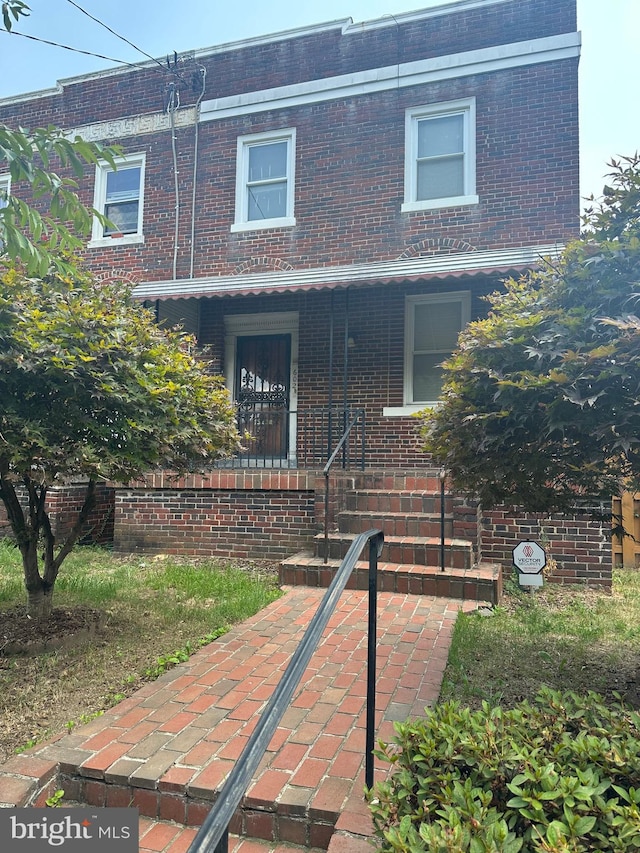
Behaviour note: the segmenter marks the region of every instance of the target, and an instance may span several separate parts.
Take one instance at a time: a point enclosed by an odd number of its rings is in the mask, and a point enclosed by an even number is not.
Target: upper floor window
[[[101,164],[97,167],[94,200],[94,208],[109,219],[111,224],[104,226],[95,219],[91,245],[105,245],[116,239],[122,242],[140,242],[142,238],[145,157],[141,154],[124,157],[116,161],[117,169],[113,170],[106,164]]]
[[[8,205],[8,199],[10,191],[10,175],[0,175],[0,210]],[[3,244],[0,239],[0,250]]]
[[[456,347],[459,333],[470,321],[470,293],[466,291],[422,296],[408,297],[406,305],[405,340],[405,406],[434,404],[439,398],[443,375],[441,365],[452,353]]]
[[[6,207],[8,204],[8,198],[10,191],[10,175],[0,175],[0,208]]]
[[[236,202],[235,221],[231,230],[244,230],[295,225],[294,210],[295,170],[295,128],[271,133],[263,133],[239,138],[237,151]]]
[[[475,98],[409,109],[406,114],[405,143],[405,200],[401,210],[412,211],[459,205],[477,204],[475,173]]]

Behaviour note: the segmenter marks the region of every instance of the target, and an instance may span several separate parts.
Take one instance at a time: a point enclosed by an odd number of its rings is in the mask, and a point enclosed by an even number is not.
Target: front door
[[[247,434],[251,437],[246,443],[246,456],[259,462],[287,458],[289,447],[290,373],[291,357],[291,334],[286,334],[237,336],[235,368],[235,397],[238,407],[239,429],[242,434]]]

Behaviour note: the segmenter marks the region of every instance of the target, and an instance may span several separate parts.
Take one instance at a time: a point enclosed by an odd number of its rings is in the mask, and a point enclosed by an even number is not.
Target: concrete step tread
[[[323,557],[315,555],[309,551],[303,551],[281,562],[282,566],[310,566],[335,570],[340,566],[342,560],[335,558],[330,558],[324,561]],[[483,563],[464,568],[447,568],[445,574],[449,576],[462,578],[475,577],[486,579],[496,578],[500,572],[500,568],[497,564]],[[396,563],[385,561],[378,561],[378,572],[417,573],[437,576],[442,573],[440,567],[429,565]],[[356,563],[355,568],[359,570],[368,569],[368,561],[362,560]]]
[[[434,512],[408,511],[392,511],[380,509],[370,510],[372,509],[359,510],[347,509],[339,511],[338,516],[358,517],[362,518],[371,517],[387,519],[392,519],[397,518],[404,519],[432,521],[440,521],[440,513],[436,511]],[[451,517],[449,513],[445,513],[445,520],[450,521]]]
[[[413,544],[420,545],[440,545],[441,541],[439,537],[424,537],[408,535],[404,536],[385,535],[384,539],[385,545],[409,545]],[[445,538],[445,546],[448,548],[462,548],[472,550],[473,544],[469,539]],[[336,532],[330,532],[327,538],[331,542],[353,541],[359,534],[358,533]],[[321,542],[325,537],[322,532],[314,537],[314,541]]]

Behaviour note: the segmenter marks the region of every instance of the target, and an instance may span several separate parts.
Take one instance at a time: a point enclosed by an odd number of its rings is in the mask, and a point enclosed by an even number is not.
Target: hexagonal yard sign
[[[520,584],[526,586],[542,586],[543,579],[541,574],[546,564],[546,554],[544,550],[538,543],[526,540],[518,543],[512,553],[513,564],[518,570]]]

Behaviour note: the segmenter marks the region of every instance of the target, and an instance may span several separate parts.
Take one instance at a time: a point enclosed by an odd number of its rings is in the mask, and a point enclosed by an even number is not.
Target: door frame
[[[234,395],[237,351],[237,338],[246,337],[290,334],[291,340],[289,405],[291,412],[297,412],[298,398],[298,358],[299,336],[299,312],[268,312],[260,314],[244,314],[224,315],[225,333],[225,381],[232,399]],[[295,465],[297,441],[297,414],[292,414],[289,418],[289,441],[287,451],[287,460]]]

